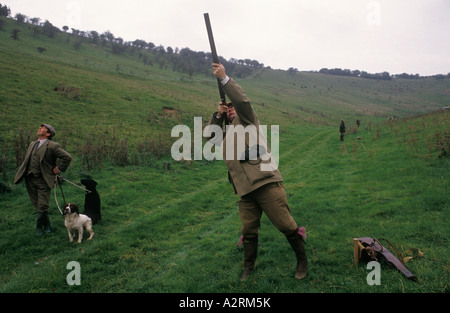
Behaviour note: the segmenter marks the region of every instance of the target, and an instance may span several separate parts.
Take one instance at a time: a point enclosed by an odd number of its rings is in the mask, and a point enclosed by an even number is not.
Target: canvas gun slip
[[[219,61],[216,49],[214,40],[210,21],[208,13],[204,13],[204,17],[208,34],[210,46],[211,47],[212,59],[214,63],[219,63]],[[218,85],[221,101],[223,105],[227,105],[226,104],[225,92],[223,91],[221,83],[219,78],[217,78]]]

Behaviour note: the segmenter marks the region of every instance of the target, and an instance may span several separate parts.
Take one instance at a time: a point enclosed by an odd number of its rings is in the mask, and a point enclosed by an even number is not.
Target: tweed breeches
[[[28,195],[34,207],[37,212],[45,213],[49,213],[49,205],[51,190],[42,176],[36,177],[29,175],[25,177],[26,186],[28,193]]]
[[[279,183],[269,183],[246,195],[242,196],[239,202],[239,215],[242,222],[242,227],[241,231],[243,236],[248,239],[258,236],[260,226],[260,222],[263,211],[274,226],[281,232],[286,235],[296,231],[298,227],[296,223],[291,215],[289,205],[288,207],[286,194],[283,186]]]

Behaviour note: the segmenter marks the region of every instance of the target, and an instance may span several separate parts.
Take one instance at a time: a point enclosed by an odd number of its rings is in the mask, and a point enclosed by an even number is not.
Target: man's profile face
[[[50,133],[49,133],[47,128],[44,126],[40,126],[38,130],[37,134],[39,138],[46,137],[50,136]]]

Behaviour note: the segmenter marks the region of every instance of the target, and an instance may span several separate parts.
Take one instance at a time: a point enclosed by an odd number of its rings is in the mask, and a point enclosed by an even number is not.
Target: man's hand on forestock
[[[212,64],[213,68],[213,73],[216,78],[221,79],[227,76],[226,75],[225,69],[223,65],[218,63],[214,63]]]

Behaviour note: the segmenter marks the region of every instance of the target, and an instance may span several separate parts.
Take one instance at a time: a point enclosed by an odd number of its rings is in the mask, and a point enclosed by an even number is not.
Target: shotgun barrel
[[[204,17],[205,21],[211,49],[212,57],[214,63],[219,63],[219,61],[216,49],[213,35],[210,21],[208,13],[204,13]],[[226,101],[225,92],[224,92],[219,78],[217,78],[218,85],[221,101],[223,105],[226,105]]]

